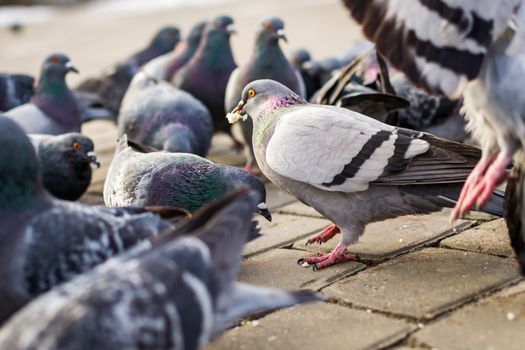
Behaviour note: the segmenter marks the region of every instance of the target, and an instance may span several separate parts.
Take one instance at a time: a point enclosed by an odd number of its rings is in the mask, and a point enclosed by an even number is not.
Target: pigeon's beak
[[[100,163],[97,157],[95,152],[91,151],[92,152],[88,152],[87,154],[89,161],[89,163],[94,165],[98,168],[100,168]]]
[[[268,209],[267,204],[264,202],[262,202],[257,205],[257,213],[262,216],[270,222],[272,221],[272,216],[269,210]]]
[[[79,73],[78,69],[74,66],[68,63],[66,65],[66,71],[68,72]]]
[[[287,43],[288,42],[286,34],[284,30],[283,29],[279,29],[277,32],[278,37]]]
[[[241,100],[237,106],[230,112],[226,115],[226,117],[231,125],[235,123],[240,119],[244,120],[243,121],[247,119],[247,115],[246,114],[243,110],[243,108],[246,103],[245,101]]]
[[[236,34],[237,32],[237,31],[234,24],[230,24],[226,26],[226,31],[229,35]]]

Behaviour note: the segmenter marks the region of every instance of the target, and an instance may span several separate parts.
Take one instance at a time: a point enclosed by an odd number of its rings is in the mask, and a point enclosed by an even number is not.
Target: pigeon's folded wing
[[[415,139],[398,133],[396,129],[361,115],[343,109],[309,106],[291,111],[279,120],[267,145],[266,158],[268,165],[279,174],[298,181],[305,182],[322,189],[333,191],[353,192],[366,190],[369,184],[377,179],[392,166],[391,158],[398,160],[406,166],[407,160],[428,150],[429,145],[426,141]]]
[[[342,0],[355,20],[363,26],[363,30],[368,39],[375,42],[379,51],[395,66],[406,74],[410,80],[432,92],[445,94],[450,97],[458,97],[468,81],[477,77],[484,57],[489,46],[506,29],[513,14],[521,3],[521,0],[503,0],[499,1],[485,0],[371,0],[367,1],[357,0]]]
[[[442,139],[428,134],[401,128],[394,128],[353,112],[343,110],[339,113],[333,108],[306,107],[289,113],[278,122],[267,146],[266,159],[269,166],[278,173],[294,180],[304,182],[322,189],[331,191],[354,192],[366,190],[370,184],[383,185],[402,185],[456,183],[465,181],[479,159],[481,152],[475,147]]]

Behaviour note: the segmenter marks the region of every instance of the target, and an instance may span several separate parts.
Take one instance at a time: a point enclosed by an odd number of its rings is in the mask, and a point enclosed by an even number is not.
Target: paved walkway
[[[299,289],[319,290],[329,296],[329,301],[299,306],[243,321],[209,346],[209,350],[260,349],[324,349],[328,348],[363,349],[523,349],[525,342],[525,284],[520,276],[509,242],[504,221],[479,214],[457,222],[451,227],[448,223],[448,209],[429,215],[403,217],[369,225],[361,239],[351,250],[360,256],[360,261],[341,264],[316,272],[295,264],[299,258],[317,251],[328,251],[337,243],[338,237],[321,246],[304,246],[306,238],[331,223],[320,215],[271,184],[267,184],[269,206],[273,214],[273,222],[260,221],[264,236],[246,246],[239,279],[244,282],[292,290]],[[103,167],[95,172],[93,183],[83,201],[91,203],[102,203],[103,178],[113,154],[116,129],[111,123],[90,123],[83,131],[94,138],[97,152],[102,161]],[[231,164],[242,164],[242,158],[231,151],[226,137],[215,137],[210,159]]]

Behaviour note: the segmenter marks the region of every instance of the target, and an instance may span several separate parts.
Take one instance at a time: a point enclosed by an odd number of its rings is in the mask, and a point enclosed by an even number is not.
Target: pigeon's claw
[[[346,246],[344,245],[338,244],[333,250],[332,252],[328,253],[319,254],[315,256],[307,257],[299,260],[298,263],[302,265],[306,263],[306,264],[313,265],[313,269],[314,271],[322,269],[340,262],[347,261],[353,261],[357,260],[357,256],[353,254],[346,253]]]
[[[487,169],[491,164],[494,160],[494,156],[489,156],[485,157],[482,157],[477,164],[470,174],[465,182],[456,205],[453,210],[451,216],[451,223],[457,219],[462,216],[466,213],[474,206],[474,202],[467,201],[468,197],[471,192],[481,181]]]
[[[312,244],[315,243],[321,244],[328,241],[329,240],[335,236],[336,234],[341,232],[339,227],[335,224],[332,224],[319,233],[309,238],[305,244],[306,245]]]

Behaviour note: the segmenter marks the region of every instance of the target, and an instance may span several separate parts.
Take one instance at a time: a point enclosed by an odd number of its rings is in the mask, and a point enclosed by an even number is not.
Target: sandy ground
[[[139,14],[104,13],[99,11],[87,11],[83,5],[61,10],[55,20],[47,22],[29,24],[21,34],[15,35],[4,28],[0,29],[0,71],[21,72],[37,74],[43,58],[51,52],[63,52],[69,55],[74,63],[81,71],[81,75],[68,77],[72,85],[91,75],[96,74],[113,63],[130,55],[146,44],[159,27],[170,24],[179,26],[184,34],[197,20],[208,19],[221,14],[229,14],[235,19],[238,33],[232,40],[235,56],[238,64],[242,64],[248,57],[253,47],[254,32],[261,21],[270,16],[279,16],[285,21],[289,44],[284,47],[285,51],[304,46],[317,58],[341,54],[355,39],[360,37],[358,29],[338,0],[251,0],[249,1],[237,1],[203,7],[184,7]]]

